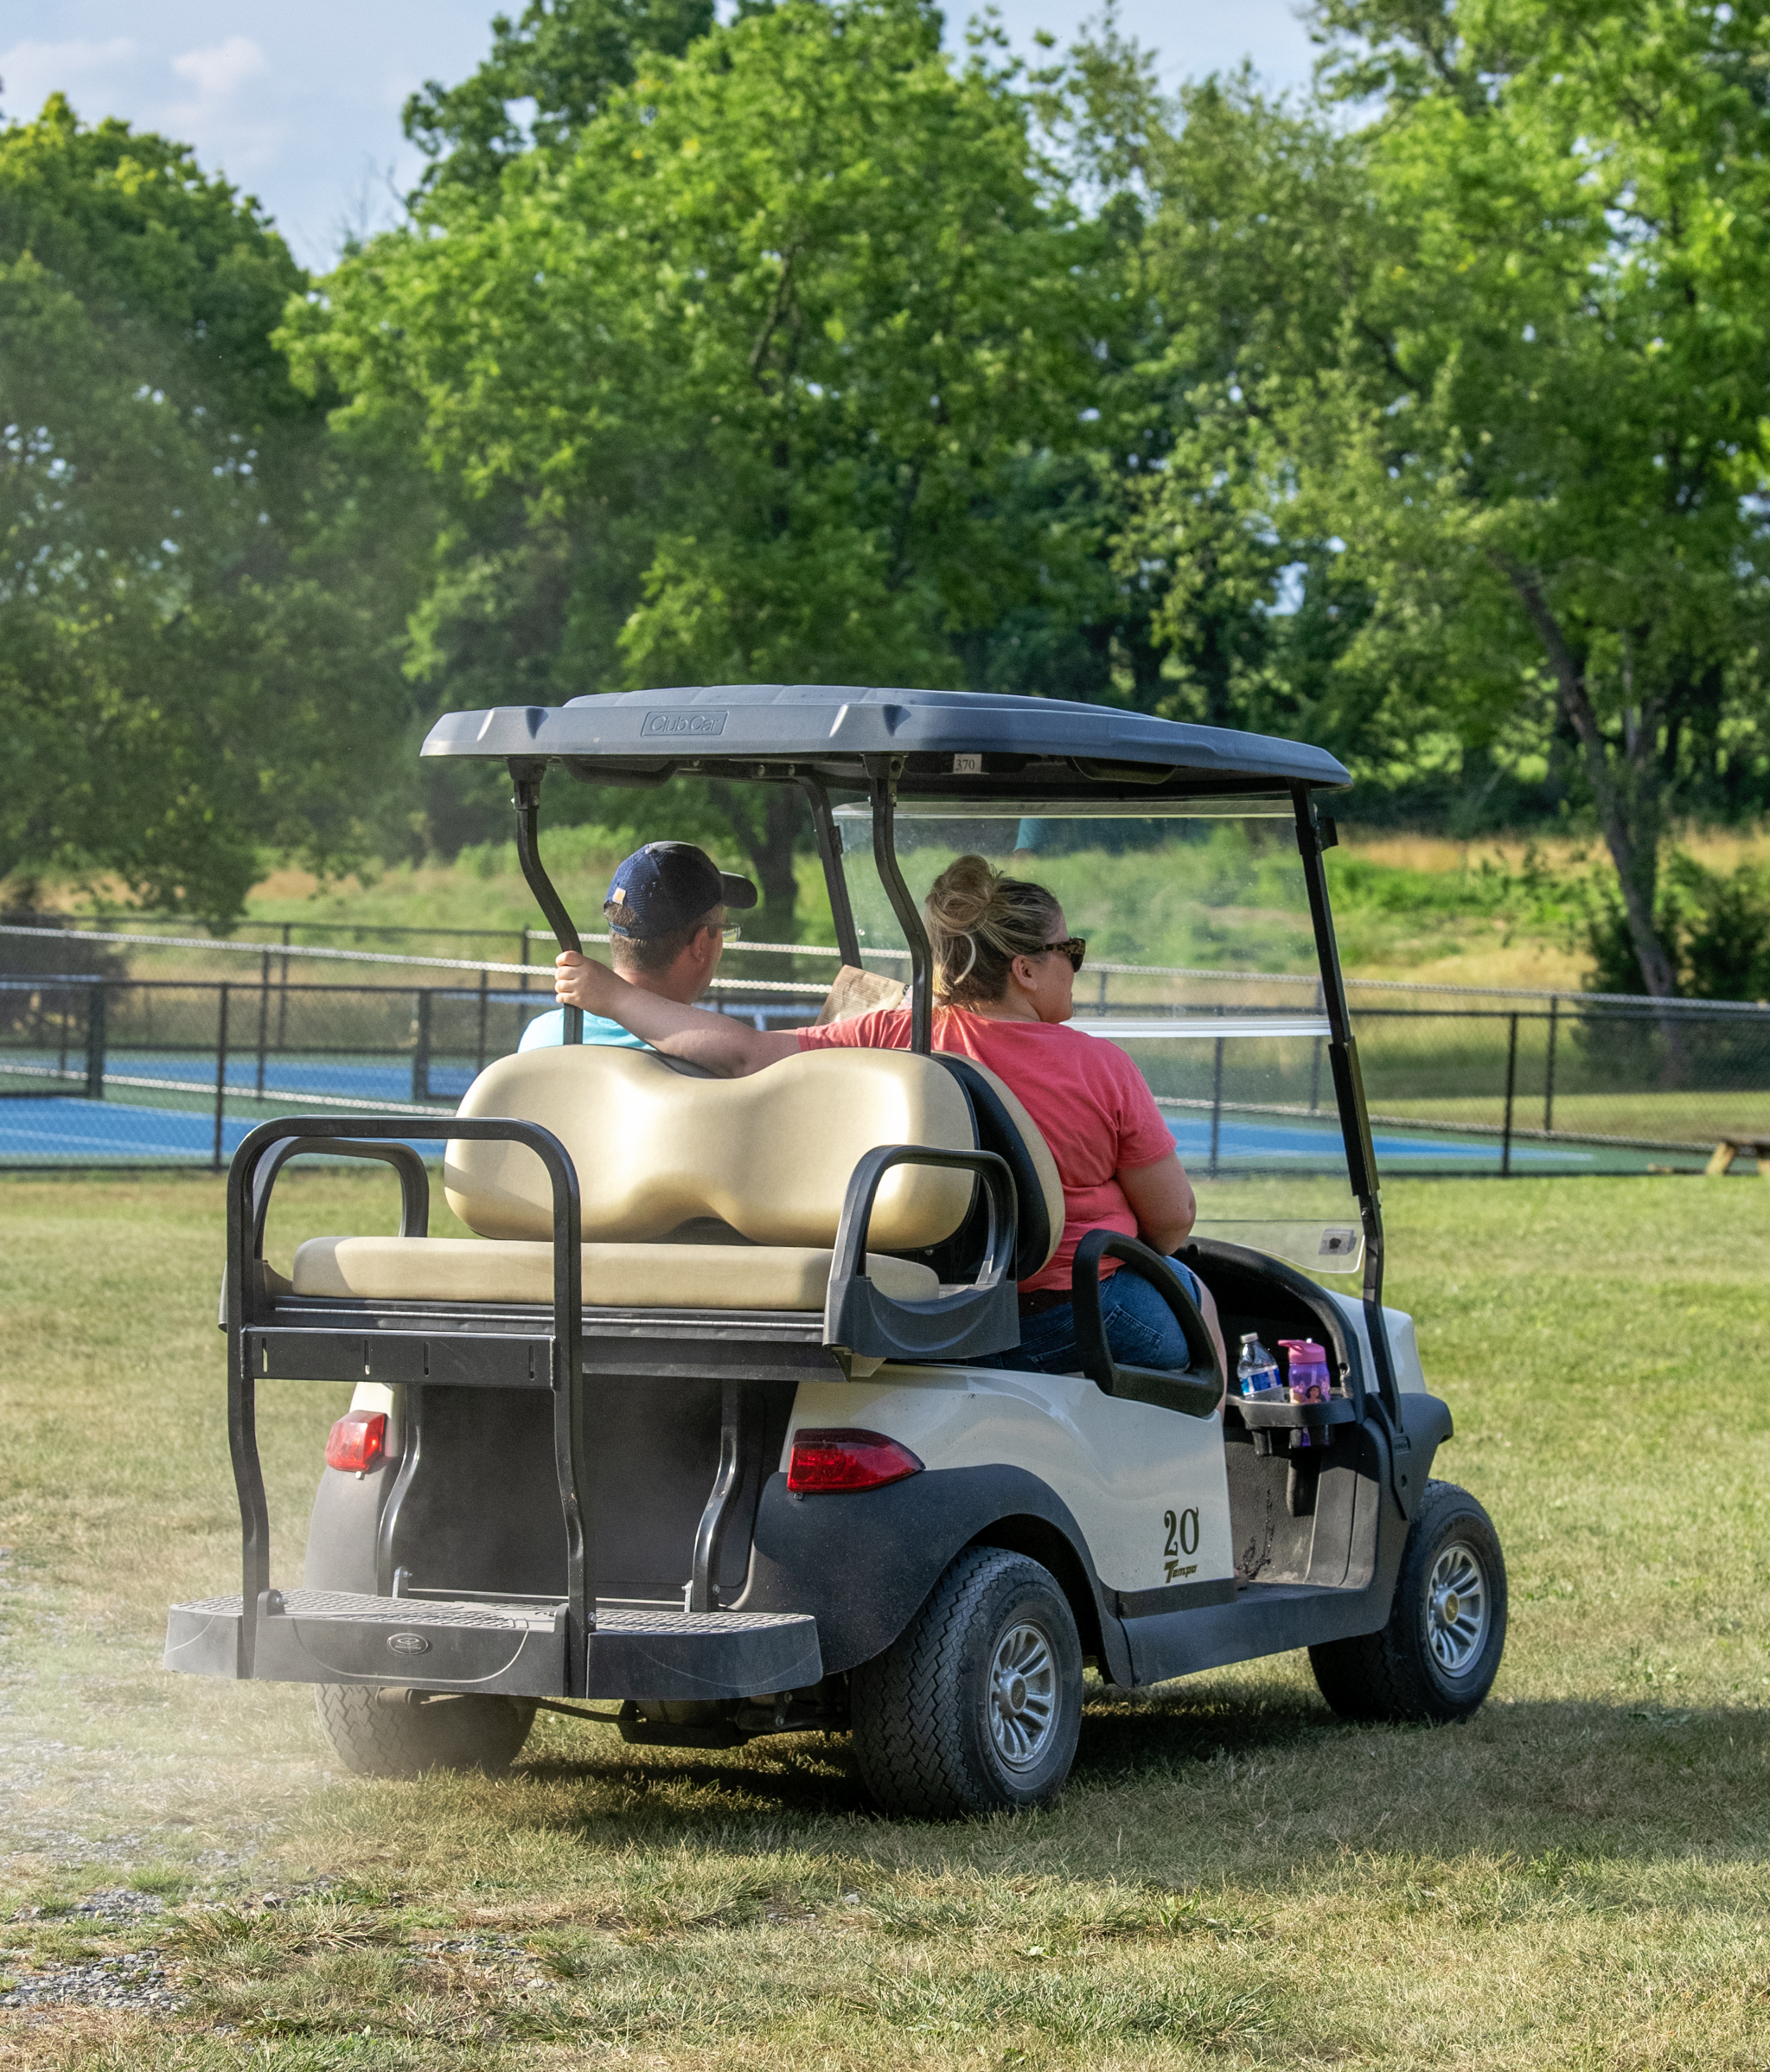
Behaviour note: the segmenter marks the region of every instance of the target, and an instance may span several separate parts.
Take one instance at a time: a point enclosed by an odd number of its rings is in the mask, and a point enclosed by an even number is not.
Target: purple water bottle
[[[1326,1404],[1331,1399],[1331,1380],[1326,1351],[1319,1342],[1306,1339],[1278,1341],[1287,1356],[1288,1397],[1293,1404]],[[1300,1449],[1326,1442],[1327,1434],[1304,1428],[1295,1432],[1294,1444]]]

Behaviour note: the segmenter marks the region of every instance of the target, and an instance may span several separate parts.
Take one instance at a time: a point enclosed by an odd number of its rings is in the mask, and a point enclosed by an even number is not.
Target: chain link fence
[[[401,946],[328,943],[296,943],[293,926],[258,942],[173,935],[143,925],[73,926],[0,924],[0,1168],[224,1166],[247,1129],[279,1113],[449,1113],[486,1063],[514,1049],[532,1020],[551,1009],[551,937],[541,931],[429,931]],[[1348,983],[1380,1166],[1390,1173],[1522,1175],[1702,1170],[1726,1142],[1764,1137],[1770,1174],[1770,1008],[1754,1003],[1666,1002],[1611,996],[1518,993],[1356,980]],[[1275,1144],[1278,1164],[1334,1156],[1333,1106],[1314,978],[1108,963],[1088,965],[1077,987],[1077,1016],[1128,1043],[1172,1118],[1189,1164],[1214,1173],[1238,1145]],[[814,1020],[839,959],[827,947],[734,943],[709,1003],[767,1027]],[[520,953],[514,961],[474,958],[466,934]],[[881,950],[868,959],[901,975],[902,960]],[[1181,1025],[1193,1041],[1160,1042]]]

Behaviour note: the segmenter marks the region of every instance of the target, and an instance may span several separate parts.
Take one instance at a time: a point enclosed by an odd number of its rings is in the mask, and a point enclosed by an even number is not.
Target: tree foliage
[[[668,58],[655,55],[565,150],[528,150],[502,168],[495,200],[437,181],[412,224],[348,259],[290,335],[298,368],[348,393],[347,426],[409,422],[450,502],[442,571],[423,618],[419,664],[457,688],[485,668],[489,701],[525,681],[552,697],[623,685],[742,680],[962,682],[964,637],[1062,579],[1069,548],[1058,515],[1027,509],[1015,472],[1077,447],[1101,323],[1100,234],[1075,211],[1037,152],[1011,69],[944,59],[936,16],[907,0],[786,0]],[[790,822],[771,829],[739,823],[772,905],[791,907]]]
[[[1570,735],[1611,855],[1641,978],[1653,994],[1677,990],[1676,962],[1655,923],[1656,864],[1671,812],[1762,751],[1760,655],[1767,626],[1766,399],[1770,391],[1770,15],[1760,4],[1720,10],[1702,0],[1641,0],[1596,9],[1581,0],[1452,0],[1422,7],[1384,0],[1324,0],[1331,76],[1348,96],[1382,95],[1384,113],[1361,139],[1378,235],[1332,360],[1283,412],[1280,440],[1301,510],[1349,542],[1348,563],[1374,602],[1354,660],[1378,666],[1398,652],[1430,657],[1450,694],[1442,700],[1464,738],[1524,724]]]
[[[422,183],[495,192],[503,166],[534,146],[553,151],[568,146],[618,89],[630,85],[645,54],[678,55],[714,23],[712,0],[529,0],[519,22],[501,14],[492,17],[492,52],[466,80],[452,87],[433,80],[407,99],[402,116],[406,134],[430,160]]]
[[[923,0],[759,0],[717,22],[706,0],[527,0],[468,79],[414,95],[405,120],[429,161],[404,225],[351,248],[324,283],[303,282],[266,225],[171,144],[79,126],[61,104],[0,142],[0,370],[7,382],[5,656],[23,776],[0,806],[0,862],[80,854],[149,892],[229,905],[267,842],[336,860],[366,841],[453,846],[502,829],[496,780],[427,770],[417,808],[378,749],[431,711],[731,678],[907,681],[1085,698],[1320,740],[1350,762],[1368,799],[1443,811],[1594,818],[1617,867],[1615,941],[1652,992],[1714,984],[1732,905],[1659,866],[1676,816],[1770,804],[1764,523],[1770,393],[1770,0],[1318,0],[1319,92],[1275,99],[1246,71],[1161,94],[1151,61],[1106,17],[1067,53],[1022,67],[986,23],[955,55]],[[800,809],[695,784],[656,803],[677,827],[747,858],[765,890],[764,930],[789,932]],[[628,804],[590,793],[576,809],[625,825]]]
[[[314,549],[316,498],[325,488],[322,414],[292,387],[270,332],[301,277],[279,239],[221,181],[205,179],[183,149],[112,122],[86,129],[57,98],[37,122],[0,131],[0,696],[7,728],[7,778],[0,791],[0,874],[60,865],[118,880],[144,899],[225,918],[237,911],[268,850],[290,850],[320,864],[360,853],[362,757],[385,738],[386,692],[398,687],[382,655],[383,698],[375,697],[372,616],[357,586]]]

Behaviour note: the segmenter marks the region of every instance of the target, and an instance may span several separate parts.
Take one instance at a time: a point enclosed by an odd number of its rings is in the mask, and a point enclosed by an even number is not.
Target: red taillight
[[[376,1465],[385,1456],[387,1421],[387,1413],[353,1410],[339,1419],[332,1428],[324,1450],[327,1467],[342,1471],[361,1473]]]
[[[863,1429],[802,1429],[795,1435],[789,1464],[787,1487],[791,1493],[864,1491],[893,1483],[922,1471],[924,1464],[909,1449],[889,1437]]]

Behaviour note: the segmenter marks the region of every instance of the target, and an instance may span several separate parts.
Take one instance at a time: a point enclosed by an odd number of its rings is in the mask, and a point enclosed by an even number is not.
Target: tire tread
[[[1469,1508],[1486,1524],[1498,1553],[1499,1543],[1483,1507],[1458,1485],[1430,1479],[1409,1530],[1389,1620],[1378,1632],[1315,1646],[1307,1651],[1318,1686],[1331,1708],[1343,1718],[1364,1723],[1430,1721],[1446,1723],[1469,1716],[1484,1701],[1493,1675],[1492,1671],[1473,1703],[1451,1704],[1424,1669],[1413,1623],[1413,1602],[1422,1555],[1446,1508],[1459,1506]],[[1506,1609],[1505,1580],[1502,1560],[1488,1581],[1499,1632],[1493,1671],[1504,1646]]]
[[[861,1775],[883,1811],[898,1818],[946,1819],[995,1811],[1000,1801],[984,1788],[965,1747],[966,1714],[956,1696],[962,1691],[968,1640],[986,1599],[1000,1579],[1018,1570],[1034,1570],[1062,1604],[1064,1594],[1053,1577],[1028,1557],[996,1548],[968,1549],[949,1566],[910,1626],[890,1649],[851,1672],[852,1740]]]
[[[514,1700],[483,1698],[457,1700],[434,1709],[380,1703],[380,1691],[374,1686],[323,1684],[316,1686],[316,1706],[322,1724],[339,1759],[356,1775],[385,1779],[410,1778],[432,1768],[500,1775],[514,1761],[533,1723],[534,1708]]]

